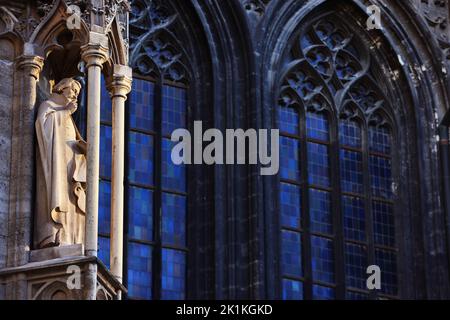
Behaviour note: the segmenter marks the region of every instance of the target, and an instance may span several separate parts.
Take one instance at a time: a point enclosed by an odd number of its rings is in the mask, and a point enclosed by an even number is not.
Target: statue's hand
[[[76,102],[70,102],[67,106],[66,108],[70,111],[71,115],[72,114],[77,110],[78,106]]]

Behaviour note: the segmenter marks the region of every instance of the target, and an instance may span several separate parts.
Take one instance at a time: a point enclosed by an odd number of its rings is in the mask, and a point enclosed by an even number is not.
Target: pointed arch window
[[[169,10],[158,1],[133,0],[130,18],[130,60],[134,71],[132,89],[126,104],[125,191],[125,206],[124,283],[128,290],[128,299],[146,299],[181,300],[186,298],[187,252],[187,233],[188,197],[187,168],[183,165],[174,165],[171,160],[172,141],[171,134],[175,129],[187,128],[188,114],[188,97],[189,85],[188,74],[182,58],[184,54],[182,49],[172,45],[178,43],[166,29],[174,22],[175,16],[169,14]],[[101,154],[101,170],[99,217],[99,257],[105,264],[109,264],[110,205],[111,193],[110,181],[111,177],[111,105],[105,89],[102,99]],[[156,34],[153,28],[160,28]]]
[[[395,223],[396,206],[395,201],[396,187],[394,146],[395,140],[395,124],[391,115],[392,109],[375,80],[369,49],[342,21],[332,13],[315,20],[301,31],[290,53],[282,79],[278,109],[278,123],[281,134],[280,198],[282,293],[283,299],[366,299],[380,296],[394,298],[399,293]],[[382,290],[376,293],[371,292],[366,288],[367,267],[371,265],[378,265],[382,272]]]

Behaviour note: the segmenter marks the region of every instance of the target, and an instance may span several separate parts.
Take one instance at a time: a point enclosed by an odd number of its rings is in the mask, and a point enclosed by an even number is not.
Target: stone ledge
[[[76,244],[74,245],[62,246],[58,247],[54,247],[30,251],[30,257],[29,259],[30,263],[51,260],[60,258],[69,257],[84,256],[84,248],[82,244]]]
[[[17,291],[22,294],[19,295],[13,294],[6,299],[14,299],[45,300],[50,299],[48,295],[37,293],[46,286],[51,285],[48,290],[55,290],[59,288],[67,293],[68,300],[78,299],[83,299],[83,289],[71,291],[64,287],[70,274],[67,273],[67,268],[74,265],[80,267],[83,279],[89,264],[97,264],[97,299],[116,300],[119,291],[126,293],[127,289],[119,282],[102,262],[97,257],[77,256],[70,256],[45,261],[35,262],[31,262],[25,265],[17,267],[0,269],[0,289],[5,286],[21,286]]]

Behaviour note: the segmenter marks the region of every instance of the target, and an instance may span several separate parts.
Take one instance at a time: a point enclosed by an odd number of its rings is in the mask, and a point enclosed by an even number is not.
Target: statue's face
[[[76,102],[79,94],[79,90],[78,86],[74,85],[72,85],[72,86],[64,88],[62,94],[69,102]]]

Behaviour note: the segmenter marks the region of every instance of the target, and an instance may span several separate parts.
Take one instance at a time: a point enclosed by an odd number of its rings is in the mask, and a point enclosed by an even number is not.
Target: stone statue
[[[55,86],[51,97],[40,105],[35,124],[38,144],[37,151],[37,165],[36,208],[34,238],[34,245],[35,249],[57,246],[76,244],[84,244],[85,208],[86,164],[86,143],[82,138],[72,118],[72,114],[77,110],[77,98],[82,86],[79,82],[71,78],[65,78]]]

